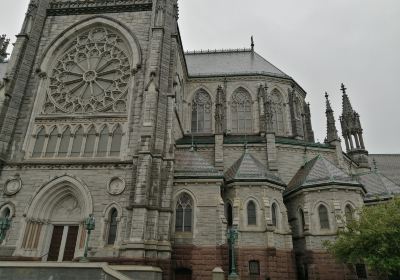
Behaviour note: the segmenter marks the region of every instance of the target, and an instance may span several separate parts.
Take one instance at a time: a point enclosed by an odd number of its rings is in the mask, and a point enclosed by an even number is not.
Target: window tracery
[[[191,197],[186,193],[182,193],[178,198],[176,205],[175,231],[178,232],[192,232],[193,214],[193,203]]]
[[[212,115],[212,104],[210,95],[203,89],[199,89],[196,93],[193,100],[192,109],[192,133],[204,133],[211,132],[212,128],[212,121],[211,123]]]
[[[284,124],[284,110],[282,98],[281,94],[276,89],[272,92],[271,97],[272,113],[274,132],[278,135],[284,135],[285,131]]]
[[[127,48],[122,38],[116,33],[105,27],[95,27],[82,33],[75,38],[69,47],[57,60],[54,67],[49,74],[49,84],[45,103],[43,109],[43,114],[72,113],[76,114],[103,112],[126,112],[126,107],[128,86],[131,76],[131,68],[128,56]]]
[[[250,95],[247,90],[243,88],[239,88],[234,92],[232,96],[231,113],[231,117],[232,121],[231,130],[234,133],[243,133],[248,132],[246,133],[252,132],[252,124],[253,120],[252,115],[252,100]]]

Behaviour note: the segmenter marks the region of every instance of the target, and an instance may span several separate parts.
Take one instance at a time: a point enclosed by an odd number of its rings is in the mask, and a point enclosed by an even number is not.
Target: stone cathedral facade
[[[373,166],[364,141],[360,117],[352,107],[346,89],[343,85],[343,111],[340,119],[343,135],[339,137],[329,98],[326,94],[327,137],[323,144],[314,141],[310,110],[305,91],[296,81],[263,58],[253,49],[184,52],[177,22],[179,14],[177,0],[31,0],[11,57],[5,61],[5,47],[0,64],[0,217],[12,221],[0,246],[0,259],[4,261],[67,262],[79,260],[85,249],[86,232],[84,222],[93,213],[96,223],[90,238],[88,256],[91,262],[105,262],[120,270],[122,265],[145,265],[159,268],[163,279],[210,279],[213,268],[223,268],[226,278],[232,266],[226,233],[228,228],[236,228],[239,233],[235,248],[240,279],[361,279],[363,272],[374,280],[372,272],[338,263],[323,250],[323,240],[333,240],[338,229],[345,227],[345,220],[357,218],[357,208],[391,198],[400,192],[399,161],[394,154],[388,171],[386,157],[379,155]],[[1,45],[8,43],[1,36]]]

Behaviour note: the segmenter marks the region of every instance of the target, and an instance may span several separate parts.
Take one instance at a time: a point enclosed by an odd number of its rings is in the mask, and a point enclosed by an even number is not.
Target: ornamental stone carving
[[[109,194],[114,195],[118,195],[122,193],[125,189],[125,181],[122,179],[118,177],[116,177],[111,179],[108,185],[108,189],[107,190]]]
[[[49,85],[46,99],[43,110],[43,114],[68,113],[74,113],[78,114],[102,112],[126,112],[127,95],[128,87],[132,72],[127,53],[127,48],[124,42],[120,36],[114,32],[104,27],[95,27],[77,36],[73,41],[71,45],[57,60],[54,67],[49,73]]]
[[[4,193],[9,196],[15,195],[17,193],[21,190],[22,186],[22,182],[20,178],[19,177],[15,177],[6,181],[6,182],[4,186]]]

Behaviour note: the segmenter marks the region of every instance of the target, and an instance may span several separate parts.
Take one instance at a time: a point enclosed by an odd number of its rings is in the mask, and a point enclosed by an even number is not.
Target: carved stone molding
[[[113,177],[109,182],[107,188],[108,193],[111,195],[119,195],[125,191],[126,185],[125,180],[119,177]]]
[[[110,13],[131,12],[152,11],[152,0],[114,0],[110,1],[98,0],[69,0],[54,0],[50,3],[50,7],[47,11],[47,15],[52,16],[57,16],[68,15]]]
[[[4,193],[9,196],[15,195],[17,193],[21,190],[22,186],[22,179],[21,181],[20,177],[16,176],[16,177],[8,179],[5,183],[4,186]]]

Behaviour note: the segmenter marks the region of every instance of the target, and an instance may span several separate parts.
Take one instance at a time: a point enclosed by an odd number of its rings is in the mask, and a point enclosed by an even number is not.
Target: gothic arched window
[[[272,212],[272,222],[273,226],[277,227],[278,223],[278,208],[276,203],[273,203],[272,206],[271,210]]]
[[[231,227],[233,224],[233,211],[231,203],[227,203],[227,206],[226,211],[227,211],[226,215],[228,226],[229,227]]]
[[[346,205],[345,209],[345,213],[346,223],[349,223],[353,221],[354,219],[354,212],[353,208],[349,205]]]
[[[248,133],[252,132],[252,125],[253,121],[252,114],[252,101],[251,96],[244,88],[239,88],[232,94],[231,115],[232,122],[231,131],[234,133]]]
[[[118,211],[114,208],[112,208],[109,215],[108,235],[107,242],[108,245],[114,245],[114,244],[116,240],[117,236],[118,220],[117,222],[118,215]]]
[[[38,132],[36,137],[36,141],[34,147],[32,156],[35,157],[41,157],[43,150],[44,146],[45,138],[46,133],[44,128],[42,127]]]
[[[299,232],[301,233],[305,231],[305,218],[304,213],[302,209],[299,209]]]
[[[257,223],[256,206],[254,202],[255,201],[250,201],[247,205],[247,219],[248,225],[256,225]]]
[[[71,157],[79,157],[81,152],[82,145],[84,134],[84,130],[82,126],[80,126],[75,133],[71,153]]]
[[[102,157],[107,156],[108,143],[109,135],[109,131],[107,126],[106,125],[100,133],[99,139],[97,152],[97,156]]]
[[[175,230],[177,232],[192,232],[192,225],[193,205],[191,197],[186,193],[182,193],[178,198],[176,205],[176,209]]]
[[[62,135],[59,148],[58,155],[60,157],[65,157],[68,155],[69,147],[71,136],[71,132],[69,127],[67,127],[67,128]]]
[[[320,228],[323,229],[328,229],[330,228],[329,219],[328,210],[326,206],[322,205],[320,205],[318,209],[320,224]]]
[[[114,131],[112,137],[111,145],[110,156],[119,156],[120,154],[122,139],[123,134],[122,129],[120,125],[118,125]]]
[[[85,147],[84,152],[84,156],[87,157],[92,157],[94,152],[96,137],[96,131],[94,127],[92,126],[88,132],[87,134]]]
[[[302,106],[302,102],[297,96],[294,101],[294,111],[295,117],[299,131],[300,135],[303,135],[304,133],[304,128]]]
[[[284,108],[283,104],[282,97],[278,90],[274,89],[271,95],[271,99],[272,115],[274,132],[278,135],[284,135],[285,131],[284,126]]]
[[[203,89],[199,89],[196,93],[193,100],[192,107],[192,124],[191,131],[194,133],[204,133],[211,132],[212,128],[212,124],[211,120],[212,116],[212,104],[210,95]]]
[[[47,145],[46,150],[45,156],[48,157],[53,157],[56,151],[56,149],[58,138],[58,132],[56,126],[52,131],[49,136]]]

